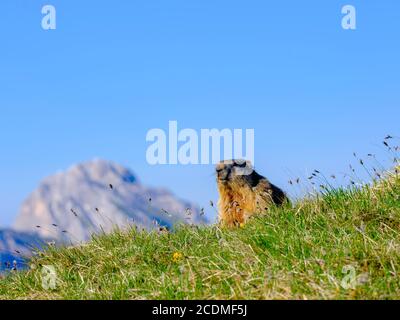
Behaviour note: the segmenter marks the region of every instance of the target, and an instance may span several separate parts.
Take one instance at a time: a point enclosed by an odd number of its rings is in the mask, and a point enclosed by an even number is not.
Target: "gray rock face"
[[[97,233],[102,230],[108,232],[116,226],[122,228],[134,224],[141,228],[151,229],[163,226],[170,227],[177,223],[188,223],[199,224],[208,222],[200,214],[198,209],[192,204],[178,199],[168,191],[163,189],[148,188],[142,185],[131,171],[117,164],[102,160],[96,160],[74,166],[67,170],[45,179],[23,204],[14,226],[15,231],[33,233],[43,238],[54,239],[58,242],[68,242],[85,241],[89,239],[93,233]]]

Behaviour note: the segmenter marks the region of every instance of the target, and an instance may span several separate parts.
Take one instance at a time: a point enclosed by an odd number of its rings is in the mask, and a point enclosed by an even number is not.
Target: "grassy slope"
[[[400,293],[400,200],[400,176],[394,176],[374,187],[365,187],[361,190],[331,191],[313,200],[304,200],[296,204],[294,208],[272,209],[267,215],[256,218],[242,228],[234,230],[225,230],[218,227],[178,227],[176,232],[171,234],[148,233],[131,230],[127,232],[117,231],[111,235],[97,237],[85,246],[59,249],[51,248],[40,257],[35,258],[31,263],[34,268],[27,272],[18,273],[0,281],[0,299],[20,298],[31,299],[224,299],[400,299]],[[45,291],[41,285],[40,265],[54,265],[58,274],[57,290]],[[357,286],[353,289],[342,289],[341,282],[346,275],[343,271],[344,266],[353,266],[358,277]]]

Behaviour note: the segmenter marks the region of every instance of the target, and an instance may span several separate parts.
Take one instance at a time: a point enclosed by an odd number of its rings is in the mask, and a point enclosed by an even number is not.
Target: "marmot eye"
[[[215,170],[217,171],[216,172],[218,173],[224,170],[220,168],[219,168]]]

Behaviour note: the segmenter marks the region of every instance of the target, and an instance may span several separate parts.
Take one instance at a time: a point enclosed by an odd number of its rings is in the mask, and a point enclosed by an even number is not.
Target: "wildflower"
[[[173,262],[177,263],[177,262],[181,261],[183,257],[182,253],[178,252],[175,252],[172,257]]]

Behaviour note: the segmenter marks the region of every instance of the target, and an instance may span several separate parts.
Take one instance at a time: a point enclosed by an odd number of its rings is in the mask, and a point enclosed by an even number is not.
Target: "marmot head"
[[[255,172],[252,165],[250,161],[240,160],[225,160],[218,163],[216,167],[217,181],[219,184],[226,185],[234,183],[238,183],[242,184],[245,183],[249,184],[249,180],[253,176]]]

